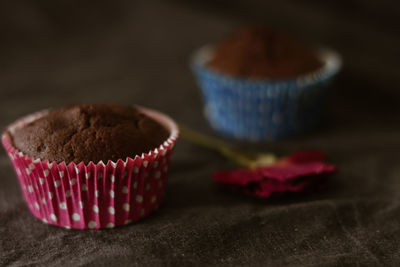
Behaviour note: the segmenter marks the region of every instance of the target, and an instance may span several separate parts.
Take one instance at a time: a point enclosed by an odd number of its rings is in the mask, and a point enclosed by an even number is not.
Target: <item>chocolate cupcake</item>
[[[106,162],[109,160],[113,161],[147,153],[161,145],[169,137],[169,132],[162,125],[140,112],[136,108],[109,104],[84,104],[64,107],[54,110],[42,117],[16,130],[12,135],[13,142],[16,148],[26,154],[36,158],[47,159],[59,163],[63,161],[79,163],[83,161],[86,164],[92,161],[96,163],[100,161]]]
[[[109,104],[84,104],[64,107],[50,111],[43,111],[24,118],[11,125],[2,136],[2,142],[14,165],[26,200],[32,213],[44,222],[68,228],[83,229],[91,229],[108,228],[133,222],[147,215],[159,205],[164,191],[170,155],[178,133],[175,123],[168,117],[155,111],[139,107],[131,107]]]
[[[315,128],[320,121],[323,110],[323,102],[327,83],[333,78],[340,68],[341,60],[337,54],[327,49],[313,49],[281,33],[262,26],[250,26],[239,29],[215,46],[205,46],[195,53],[192,60],[192,68],[196,76],[204,98],[206,116],[214,128],[223,133],[241,139],[257,141],[264,140],[272,140],[300,134]]]

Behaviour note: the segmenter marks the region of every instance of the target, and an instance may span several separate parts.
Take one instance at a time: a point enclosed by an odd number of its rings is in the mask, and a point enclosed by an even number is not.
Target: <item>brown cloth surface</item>
[[[180,140],[174,153],[165,199],[159,210],[141,222],[112,230],[96,231],[66,230],[46,225],[33,218],[25,206],[13,169],[4,151],[0,155],[0,266],[23,266],[161,266],[209,266],[398,266],[400,262],[400,189],[399,56],[400,39],[396,27],[398,7],[391,6],[388,1],[294,1],[169,1],[5,1],[0,4],[0,125],[2,129],[21,116],[45,108],[80,102],[101,102],[108,101],[125,104],[136,103],[164,111],[180,122],[207,133],[212,133],[203,117],[200,96],[188,67],[188,59],[192,51],[205,43],[214,41],[240,23],[255,20],[283,29],[304,40],[331,46],[343,55],[345,63],[343,71],[332,88],[329,104],[330,116],[325,128],[308,136],[259,146],[257,148],[284,154],[299,148],[319,148],[327,151],[331,161],[341,170],[333,177],[327,189],[313,194],[265,201],[257,201],[221,190],[211,180],[211,171],[233,167],[225,160],[212,152]]]

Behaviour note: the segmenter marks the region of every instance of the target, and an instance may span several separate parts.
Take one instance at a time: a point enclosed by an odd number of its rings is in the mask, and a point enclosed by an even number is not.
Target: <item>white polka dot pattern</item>
[[[59,207],[61,208],[59,209],[66,210],[67,208],[66,202],[60,202]]]
[[[115,214],[115,210],[114,207],[109,207],[108,210],[109,213],[113,215]]]
[[[154,161],[153,163],[153,167],[155,170],[158,166],[158,161]]]
[[[122,191],[125,195],[126,194],[129,192],[129,188],[126,186],[125,185],[122,189]]]
[[[135,199],[136,199],[136,202],[141,203],[143,202],[143,197],[141,195],[137,195]]]
[[[137,174],[138,172],[139,174],[139,168],[136,166],[133,167],[133,172]]]
[[[99,209],[97,205],[94,205],[93,207],[93,211],[96,213],[100,212],[99,211]]]
[[[52,213],[51,215],[50,213],[50,217],[52,221],[57,222],[57,216],[56,215]]]
[[[56,180],[55,182],[54,180],[54,185],[55,187],[59,187],[61,184],[62,183],[58,180]]]
[[[123,205],[123,209],[128,212],[130,209],[130,205],[128,203],[124,203]]]
[[[94,221],[90,221],[88,224],[89,229],[94,229],[97,225],[98,224]]]
[[[82,218],[81,217],[78,213],[74,213],[72,216],[72,218],[74,221],[78,221]]]

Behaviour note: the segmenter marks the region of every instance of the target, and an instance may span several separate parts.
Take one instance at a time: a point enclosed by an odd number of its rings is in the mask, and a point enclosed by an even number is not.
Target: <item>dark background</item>
[[[339,169],[325,190],[310,195],[294,196],[266,201],[257,201],[221,190],[211,180],[211,171],[233,167],[214,153],[181,140],[175,150],[165,200],[160,209],[148,218],[134,225],[103,231],[70,231],[45,225],[33,218],[25,206],[14,172],[4,152],[0,156],[0,265],[24,266],[29,265],[57,266],[62,265],[174,265],[331,266],[372,266],[400,264],[400,123],[400,87],[398,11],[400,6],[389,0],[269,1],[242,0],[194,1],[60,1],[0,1],[0,129],[22,116],[45,108],[80,102],[112,102],[147,106],[166,112],[178,121],[206,133],[213,133],[204,119],[198,90],[188,67],[188,58],[195,49],[204,44],[218,41],[222,36],[243,23],[265,23],[310,43],[330,46],[342,54],[345,66],[332,87],[328,108],[330,115],[324,128],[308,136],[257,146],[265,151],[272,151],[283,154],[301,148],[317,148],[326,150],[331,160]],[[253,149],[254,145],[239,144]]]

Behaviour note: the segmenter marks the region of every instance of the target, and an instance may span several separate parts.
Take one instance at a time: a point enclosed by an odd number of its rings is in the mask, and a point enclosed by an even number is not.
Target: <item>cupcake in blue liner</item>
[[[326,48],[314,49],[312,52],[318,63],[306,63],[314,69],[303,68],[297,61],[302,62],[311,57],[304,48],[291,47],[293,42],[285,37],[280,41],[281,36],[264,38],[264,36],[270,34],[270,30],[262,28],[256,30],[258,36],[254,37],[254,29],[249,29],[242,29],[240,33],[230,39],[241,39],[232,45],[232,40],[227,40],[228,44],[221,48],[228,51],[219,55],[224,60],[233,54],[232,59],[224,61],[220,69],[210,64],[215,57],[215,53],[221,46],[204,46],[195,52],[191,60],[191,66],[202,92],[205,108],[205,115],[214,129],[224,134],[238,139],[254,141],[274,140],[301,134],[316,128],[321,120],[324,111],[326,87],[341,67],[341,60],[338,54]],[[246,42],[251,44],[251,52],[246,47]],[[267,53],[281,54],[281,56],[271,55]],[[243,41],[243,34],[246,35],[247,40]],[[275,41],[273,45],[268,44]],[[297,50],[293,52],[289,50]]]

